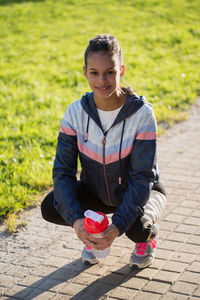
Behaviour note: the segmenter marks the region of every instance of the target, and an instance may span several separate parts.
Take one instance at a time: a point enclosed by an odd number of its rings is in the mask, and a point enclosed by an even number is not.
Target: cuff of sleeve
[[[112,223],[116,226],[120,233],[119,236],[128,231],[134,222],[135,222],[136,218],[142,215],[141,213],[142,211],[138,209],[137,210],[137,214],[136,216],[131,218],[131,221],[129,218],[129,221],[121,216],[117,214],[114,214],[112,217]]]
[[[68,224],[72,227],[74,222],[78,219],[80,218],[84,218],[84,214],[82,212],[78,211],[76,212],[69,216],[70,215],[65,216],[64,213],[62,216],[63,218],[66,222]]]
[[[119,233],[119,236],[123,234],[125,232],[126,226],[126,222],[121,216],[114,214],[112,217],[112,223],[116,226],[119,231],[120,235]]]
[[[77,213],[72,216],[74,217],[71,217],[70,222],[70,226],[73,227],[74,222],[78,219],[82,218],[83,220],[84,216],[82,213]]]

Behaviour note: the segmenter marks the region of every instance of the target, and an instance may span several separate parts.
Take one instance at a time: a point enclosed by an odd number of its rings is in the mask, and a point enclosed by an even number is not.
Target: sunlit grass
[[[199,1],[152,0],[96,1],[82,0],[74,1],[60,0],[28,1],[0,0],[0,128],[1,132],[0,141],[0,172],[1,176],[0,191],[0,216],[19,211],[32,203],[38,193],[52,184],[51,173],[60,121],[68,104],[77,99],[89,89],[82,72],[83,56],[85,48],[89,39],[99,33],[107,32],[113,34],[118,38],[124,53],[124,62],[126,66],[126,75],[121,84],[132,86],[138,93],[146,96],[153,105],[158,122],[166,127],[186,118],[188,108],[199,92],[200,66],[200,52]],[[159,132],[163,133],[163,127],[159,126]]]

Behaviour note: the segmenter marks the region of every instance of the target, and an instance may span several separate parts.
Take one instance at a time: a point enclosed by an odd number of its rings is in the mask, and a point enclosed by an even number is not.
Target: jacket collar
[[[142,96],[134,95],[130,95],[126,94],[125,98],[125,102],[116,119],[112,126],[113,126],[129,117],[129,116],[133,114],[143,106],[145,101],[146,101],[144,97]],[[87,113],[96,123],[100,128],[102,128],[101,124],[97,110],[94,100],[94,94],[92,91],[91,93],[87,93],[82,96],[81,100],[81,104],[83,108]]]

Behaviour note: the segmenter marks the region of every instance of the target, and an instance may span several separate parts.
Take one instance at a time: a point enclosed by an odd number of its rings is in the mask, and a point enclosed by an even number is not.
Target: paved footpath
[[[196,102],[192,109],[189,120],[175,126],[159,139],[158,155],[162,181],[168,193],[168,200],[166,212],[161,225],[160,240],[157,252],[157,257],[151,266],[142,270],[132,269],[128,266],[129,256],[135,245],[123,235],[114,241],[110,255],[102,260],[99,264],[91,267],[83,265],[80,259],[82,244],[76,237],[71,228],[51,224],[44,221],[41,217],[39,207],[29,210],[25,215],[28,221],[28,225],[12,236],[6,234],[1,226],[0,241],[0,299],[86,299],[90,300],[101,299],[142,299],[183,300],[190,299],[197,300],[200,296],[200,196],[200,101]]]

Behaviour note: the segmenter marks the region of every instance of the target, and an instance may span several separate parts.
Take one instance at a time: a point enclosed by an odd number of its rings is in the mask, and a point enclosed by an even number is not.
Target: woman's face
[[[100,51],[98,52],[94,52],[89,54],[87,60],[87,67],[88,68],[84,67],[84,73],[89,83],[91,89],[94,93],[94,96],[100,100],[105,100],[115,95],[115,97],[120,89],[120,77],[124,75],[125,70],[125,66],[120,66],[118,57],[116,55],[112,56],[105,52]]]

